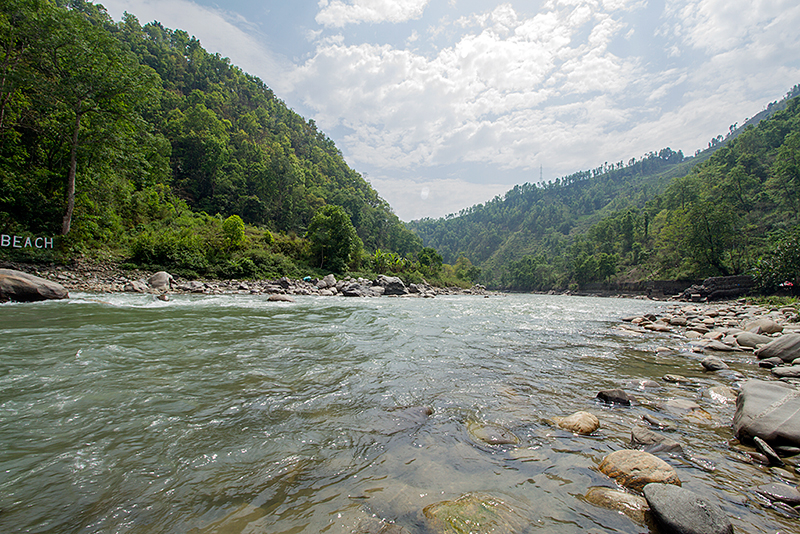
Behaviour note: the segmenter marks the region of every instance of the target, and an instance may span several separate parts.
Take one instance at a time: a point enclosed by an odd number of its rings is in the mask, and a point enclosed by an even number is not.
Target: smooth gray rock
[[[669,484],[659,484],[654,483],[644,486],[643,492],[653,515],[661,531],[665,533],[684,534],[733,534],[733,528],[731,522],[718,505],[704,497],[684,488]]]
[[[791,366],[783,366],[775,367],[771,369],[771,373],[775,376],[779,378],[800,378],[800,365],[793,365]]]
[[[800,491],[796,488],[787,484],[777,483],[772,483],[757,487],[755,491],[772,501],[777,501],[786,503],[793,506],[800,505]]]
[[[765,345],[773,341],[773,338],[765,335],[757,334],[750,332],[741,332],[736,335],[736,340],[739,345],[745,347],[755,348],[761,345]]]
[[[769,369],[771,369],[784,363],[782,359],[778,357],[767,358],[759,361],[759,367]]]
[[[781,332],[783,327],[771,319],[766,317],[747,322],[743,324],[742,329],[756,334],[771,334]]]
[[[21,302],[30,302],[55,299],[64,299],[69,297],[68,291],[62,285],[24,272],[8,269],[0,269],[0,302],[12,301]]]
[[[755,437],[760,437],[772,446],[786,445],[791,446],[800,446],[800,390],[779,381],[749,380],[743,384],[737,400],[737,406],[733,421],[734,434],[741,440],[749,440]]]
[[[728,369],[728,365],[723,362],[720,358],[713,356],[708,356],[701,361],[701,365],[708,371],[717,371],[725,369]]]
[[[779,357],[785,362],[790,362],[799,357],[800,357],[800,334],[792,333],[794,334],[786,334],[763,346],[756,350],[755,354],[758,359],[765,359],[773,357]]]
[[[670,438],[656,433],[643,426],[634,426],[631,432],[631,444],[632,448],[642,449],[647,452],[651,453],[660,452],[672,452],[679,453],[683,450],[681,444]]]

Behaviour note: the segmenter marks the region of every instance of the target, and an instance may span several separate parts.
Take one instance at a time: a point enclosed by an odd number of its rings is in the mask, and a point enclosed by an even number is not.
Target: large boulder
[[[733,534],[733,528],[728,517],[724,513],[718,505],[704,497],[684,488],[669,484],[662,484],[655,483],[644,486],[643,492],[652,513],[661,532],[679,534]]]
[[[159,291],[169,291],[174,283],[174,280],[172,275],[164,271],[159,271],[154,274],[148,278],[147,282],[150,288]]]
[[[800,358],[800,334],[794,333],[783,335],[756,350],[755,354],[758,359],[765,359],[773,357],[779,357],[786,362],[790,362],[797,358]]]
[[[29,302],[56,299],[64,299],[69,297],[68,291],[62,285],[24,272],[8,269],[0,269],[0,302],[12,301],[23,302]]]
[[[398,277],[389,277],[381,274],[376,280],[374,285],[382,287],[385,295],[407,295],[409,292],[402,280]]]
[[[740,440],[749,440],[755,437],[759,437],[774,446],[788,445],[793,446],[800,446],[800,390],[779,381],[748,380],[742,387],[737,399],[737,406],[733,421],[733,428],[736,435]]]
[[[646,452],[637,450],[623,449],[610,454],[603,459],[599,466],[599,470],[623,486],[640,492],[644,486],[651,483],[657,483],[681,485],[680,479],[673,467],[654,455]]]

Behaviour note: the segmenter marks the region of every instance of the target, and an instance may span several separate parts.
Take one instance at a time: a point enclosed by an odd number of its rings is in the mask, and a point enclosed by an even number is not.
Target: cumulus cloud
[[[429,0],[353,0],[349,3],[339,0],[321,0],[319,4],[320,10],[315,19],[319,24],[328,27],[343,27],[349,24],[390,22],[395,23],[403,22],[421,17]]]
[[[530,168],[539,165],[542,150],[549,149],[545,140],[562,138],[565,130],[575,139],[585,130],[601,131],[607,119],[605,106],[614,105],[612,99],[598,101],[596,93],[617,93],[642,77],[637,75],[638,65],[609,53],[608,45],[625,27],[590,1],[558,6],[529,18],[521,18],[508,3],[472,20],[480,29],[465,32],[452,44],[431,57],[387,45],[330,43],[320,44],[315,54],[292,74],[292,87],[317,114],[317,122],[326,129],[341,125],[350,132],[344,139],[348,155],[355,160],[389,168],[445,164],[460,161],[490,162],[505,168],[516,166]]]

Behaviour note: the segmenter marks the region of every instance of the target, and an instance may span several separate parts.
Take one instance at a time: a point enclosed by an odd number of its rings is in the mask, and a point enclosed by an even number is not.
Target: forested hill
[[[157,22],[143,25],[130,13],[115,23],[101,6],[80,0],[9,0],[0,13],[0,229],[5,234],[63,234],[66,245],[85,249],[136,242],[141,235],[155,235],[200,223],[204,213],[221,220],[235,214],[252,226],[287,235],[303,236],[315,214],[326,204],[343,207],[367,250],[388,249],[404,255],[419,249],[421,244],[356,170],[350,168],[330,138],[284,104],[263,81],[244,72],[219,54],[211,54],[184,31],[167,29]],[[193,250],[205,254],[210,245],[205,242]]]
[[[624,163],[608,164],[544,184],[524,184],[491,201],[438,220],[425,219],[408,224],[428,246],[438,249],[447,263],[462,256],[481,269],[481,281],[495,287],[529,290],[575,287],[596,282],[638,281],[648,279],[691,279],[764,270],[771,252],[787,241],[800,221],[800,103],[796,97],[800,92],[796,85],[783,101],[769,104],[769,110],[741,128],[731,127],[727,137],[720,136],[710,141],[708,149],[688,158],[667,148]],[[796,270],[800,273],[800,253]]]

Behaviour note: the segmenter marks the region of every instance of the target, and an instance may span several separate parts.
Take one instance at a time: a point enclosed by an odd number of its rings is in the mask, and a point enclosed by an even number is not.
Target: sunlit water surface
[[[699,357],[655,355],[658,345],[680,346],[682,341],[664,335],[626,336],[612,329],[624,315],[654,311],[665,304],[633,300],[526,295],[489,298],[467,297],[353,299],[301,297],[294,303],[269,303],[263,296],[176,296],[168,303],[147,295],[76,295],[70,301],[0,305],[0,532],[74,533],[212,533],[349,533],[372,518],[401,526],[409,533],[431,532],[422,512],[425,506],[476,491],[505,501],[528,524],[519,532],[649,532],[622,514],[594,506],[582,498],[590,486],[615,486],[595,468],[604,456],[629,444],[631,427],[647,413],[679,425],[674,435],[690,454],[684,457],[661,455],[676,468],[685,487],[715,497],[740,532],[791,532],[799,523],[758,501],[752,488],[790,474],[742,462],[731,442],[730,422],[735,407],[702,397],[706,387],[732,381],[699,373]],[[657,380],[663,386],[638,392],[639,406],[611,409],[594,403],[595,392],[641,378]],[[603,425],[595,437],[576,436],[552,426],[548,419],[586,409],[598,415]],[[475,422],[504,426],[520,437],[520,445],[491,446],[474,441],[466,427]],[[711,417],[693,417],[660,409],[659,404],[674,398],[695,400]],[[659,380],[667,372],[693,377],[694,386],[676,386]],[[764,375],[755,365],[734,366],[747,376]],[[434,411],[428,418],[419,407]]]

